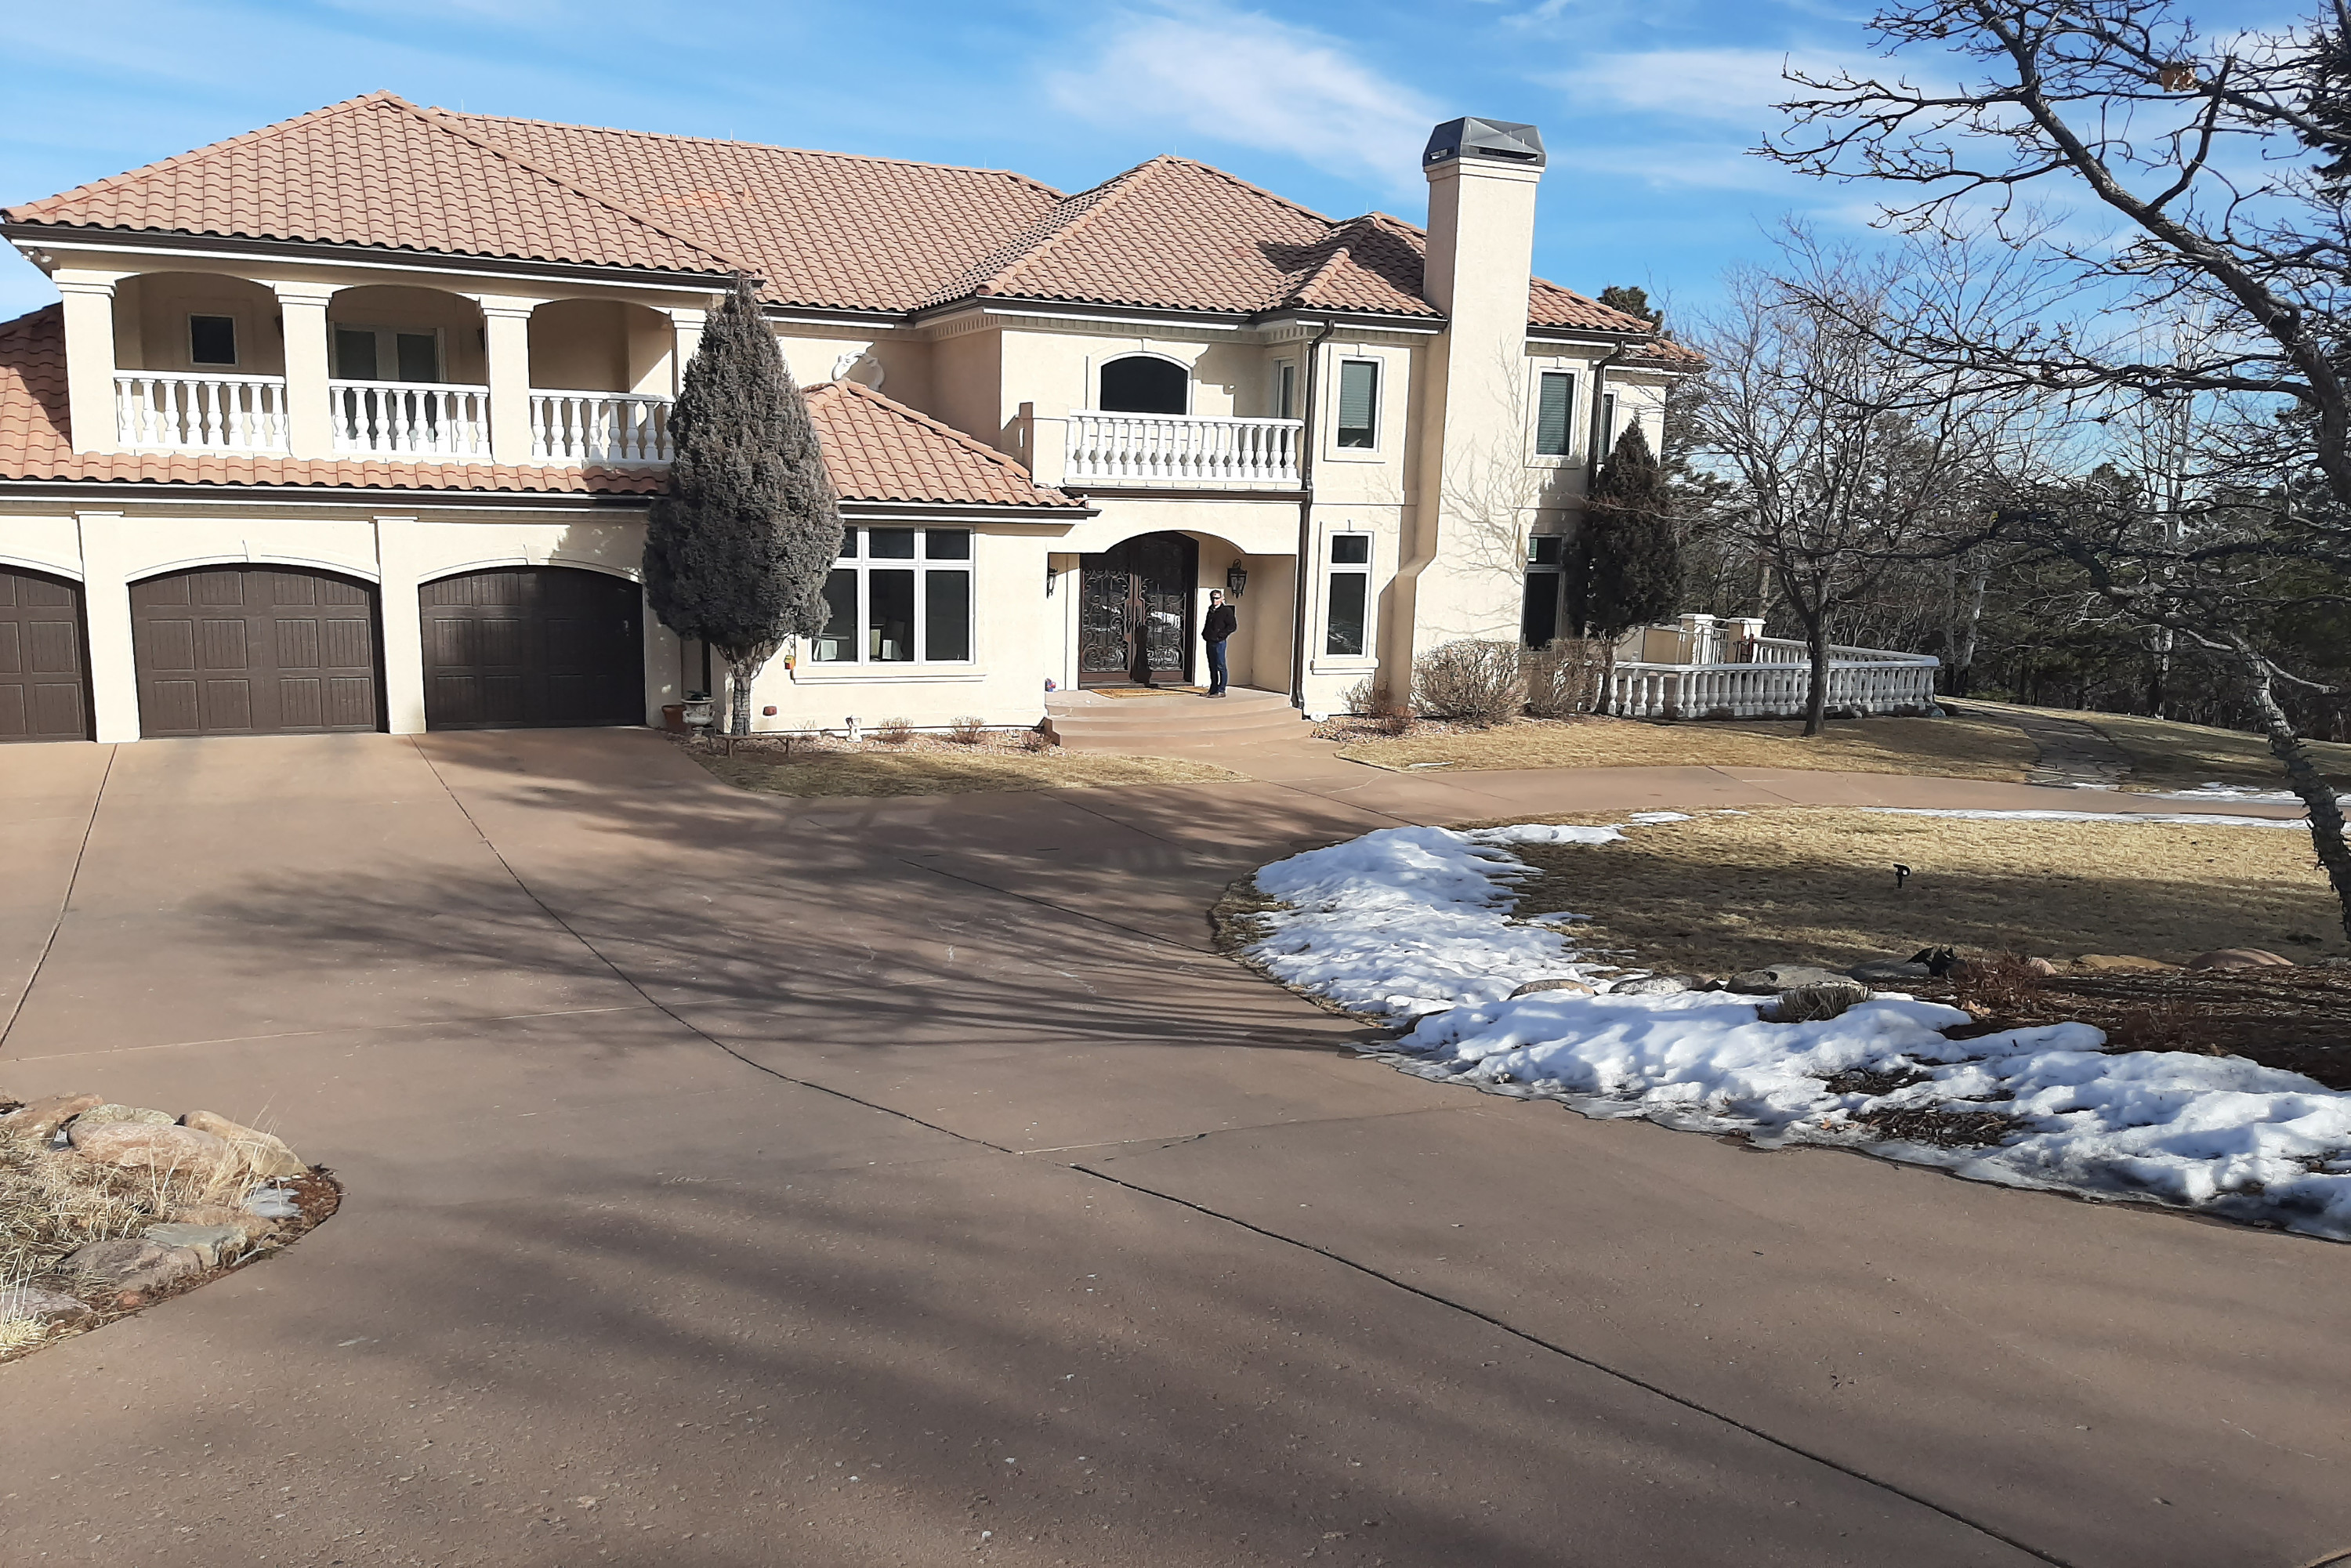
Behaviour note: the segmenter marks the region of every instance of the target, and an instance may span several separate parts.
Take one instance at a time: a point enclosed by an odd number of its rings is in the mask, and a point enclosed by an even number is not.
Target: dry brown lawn
[[[2261,828],[1926,818],[1827,808],[1704,814],[1686,822],[1629,827],[1624,841],[1598,846],[1515,845],[1513,851],[1545,873],[1519,897],[1521,913],[1571,911],[1594,917],[1575,926],[1583,946],[1628,950],[1641,967],[1719,975],[1786,959],[1843,967],[1871,957],[1907,957],[1921,947],[1946,945],[1974,953],[2011,951],[2064,961],[2089,953],[2137,955],[2177,963],[2216,946],[2266,947],[2304,963],[2345,952],[2339,916],[2304,831]],[[1622,821],[1621,813],[1542,819],[1570,823]],[[1899,892],[1891,868],[1898,861],[1914,873]]]
[[[2229,730],[2132,716],[2083,713],[2061,715],[2088,721],[2130,756],[2134,769],[2125,787],[2160,789],[2192,789],[2208,781],[2279,789],[2287,788],[2282,767],[2269,752],[2265,737]],[[2323,773],[2339,789],[2351,788],[2351,745],[2314,741],[2310,745]]]
[[[909,796],[1238,780],[1245,776],[1212,764],[1162,758],[1068,752],[1057,747],[1033,753],[1005,747],[916,746],[890,750],[874,742],[860,747],[795,745],[788,755],[779,745],[754,741],[739,747],[734,755],[690,747],[687,752],[717,778],[746,790],[799,798]]]
[[[1920,775],[2019,781],[2037,755],[2035,746],[2014,727],[1990,719],[1892,717],[1832,721],[1823,736],[1804,740],[1797,721],[1654,723],[1593,716],[1557,720],[1528,720],[1488,730],[1356,739],[1342,747],[1341,757],[1399,771],[1427,764],[1447,764],[1464,770],[1569,767],[1717,766]]]

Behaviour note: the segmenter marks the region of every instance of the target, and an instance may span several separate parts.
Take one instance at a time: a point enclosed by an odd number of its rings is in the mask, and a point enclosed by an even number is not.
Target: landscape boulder
[[[1511,993],[1512,999],[1540,993],[1561,991],[1589,996],[1595,994],[1594,987],[1583,981],[1567,977],[1555,977],[1531,981],[1521,985]]]
[[[112,1282],[120,1291],[143,1293],[165,1287],[207,1268],[204,1256],[193,1248],[176,1247],[163,1249],[160,1256],[115,1278]]]
[[[1727,982],[1727,988],[1735,992],[1750,995],[1773,995],[1797,988],[1817,985],[1848,985],[1852,983],[1849,977],[1813,965],[1789,962],[1773,964],[1731,976]]]
[[[101,1096],[92,1093],[51,1096],[31,1102],[0,1118],[0,1130],[34,1143],[46,1143],[53,1137],[57,1128],[78,1115],[102,1104]]]
[[[184,1248],[196,1253],[206,1267],[213,1267],[225,1259],[233,1259],[244,1250],[246,1239],[242,1228],[233,1224],[199,1225],[182,1222],[165,1222],[148,1227],[144,1239],[163,1248]]]
[[[248,1207],[238,1207],[226,1205],[197,1205],[175,1208],[167,1215],[168,1221],[193,1226],[234,1226],[247,1242],[257,1241],[275,1234],[280,1228],[280,1218]]]
[[[78,1120],[94,1125],[106,1123],[120,1123],[158,1124],[172,1124],[178,1118],[163,1111],[116,1103],[100,1103],[79,1113]]]
[[[52,1320],[88,1314],[91,1310],[88,1305],[68,1296],[28,1286],[0,1288],[0,1321]]]
[[[1935,977],[1934,970],[1928,962],[1909,960],[1875,960],[1855,965],[1845,972],[1849,978],[1868,984],[1927,980]]]
[[[64,1257],[59,1266],[63,1272],[110,1281],[163,1258],[168,1249],[153,1240],[135,1238],[118,1238],[84,1244]]]
[[[193,1112],[182,1120],[184,1126],[216,1136],[229,1145],[249,1171],[265,1178],[298,1176],[308,1169],[282,1139],[209,1112]]]
[[[1610,988],[1610,995],[1667,995],[1679,994],[1692,988],[1683,978],[1672,976],[1654,975],[1638,978],[1616,982]]]
[[[211,1134],[167,1123],[120,1122],[89,1123],[78,1117],[70,1125],[70,1142],[77,1152],[94,1162],[132,1169],[172,1171],[200,1179],[224,1175],[237,1169],[241,1163],[228,1144]]]
[[[2038,975],[2052,976],[2059,973],[2058,967],[2049,959],[2035,956],[2024,959],[2023,966],[2028,972]]]
[[[2279,967],[2294,967],[2293,961],[2273,952],[2249,948],[2231,948],[2209,951],[2190,959],[2185,967],[2191,970],[2207,970]]]
[[[2137,956],[2089,954],[2079,956],[2076,960],[2078,967],[2096,972],[2155,971],[2176,970],[2179,965]]]
[[[1837,1018],[1858,1003],[1871,999],[1874,994],[1868,988],[1850,979],[1835,978],[1826,982],[1808,984],[1783,990],[1761,1011],[1766,1021],[1787,1023],[1822,1021]]]

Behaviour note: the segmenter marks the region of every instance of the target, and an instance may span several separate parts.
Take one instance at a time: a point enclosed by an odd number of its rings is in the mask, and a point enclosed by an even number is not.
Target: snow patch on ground
[[[1394,1024],[1404,1032],[1385,1059],[1419,1076],[1464,1082],[1499,1092],[1555,1098],[1593,1117],[1644,1117],[1678,1129],[1743,1133],[1768,1145],[1799,1142],[1854,1146],[2005,1185],[2150,1199],[2351,1240],[2351,1095],[2245,1060],[2167,1052],[2103,1053],[2097,1029],[2070,1022],[1953,1041],[1938,1030],[1970,1021],[1959,1009],[1886,993],[1833,1019],[1784,1025],[1762,1019],[1764,999],[1719,992],[1656,996],[1606,995],[1605,987],[1635,972],[1583,961],[1566,935],[1512,916],[1517,887],[1535,873],[1509,850],[1511,843],[1602,843],[1623,837],[1621,829],[1527,826],[1464,831],[1422,827],[1384,830],[1264,867],[1259,889],[1290,906],[1265,916],[1270,933],[1248,950],[1277,979]],[[1860,1118],[1910,1112],[2003,1115],[2011,1122],[1992,1146],[1951,1148],[1890,1136]],[[2061,812],[1924,814],[2299,826],[2244,818],[2152,818]],[[1582,978],[1604,993],[1509,995],[1530,979]],[[1834,1091],[1827,1081],[1850,1072],[1877,1075],[1874,1083]]]

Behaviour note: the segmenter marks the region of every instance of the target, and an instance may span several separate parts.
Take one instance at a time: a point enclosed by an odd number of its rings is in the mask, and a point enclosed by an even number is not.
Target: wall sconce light
[[[1059,574],[1049,562],[1046,567],[1045,584],[1045,594],[1050,598],[1055,595],[1058,584]]]
[[[1228,569],[1227,575],[1227,587],[1229,597],[1234,600],[1238,600],[1244,595],[1249,575],[1245,569],[1236,566]]]

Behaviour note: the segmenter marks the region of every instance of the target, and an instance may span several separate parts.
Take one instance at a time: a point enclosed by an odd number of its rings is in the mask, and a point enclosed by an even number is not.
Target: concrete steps
[[[1171,748],[1184,749],[1263,739],[1280,735],[1308,736],[1310,728],[1284,694],[1233,687],[1225,697],[1212,699],[1183,691],[1134,697],[1106,697],[1091,691],[1058,694],[1048,700],[1048,724],[1060,744],[1072,750],[1146,754]]]

